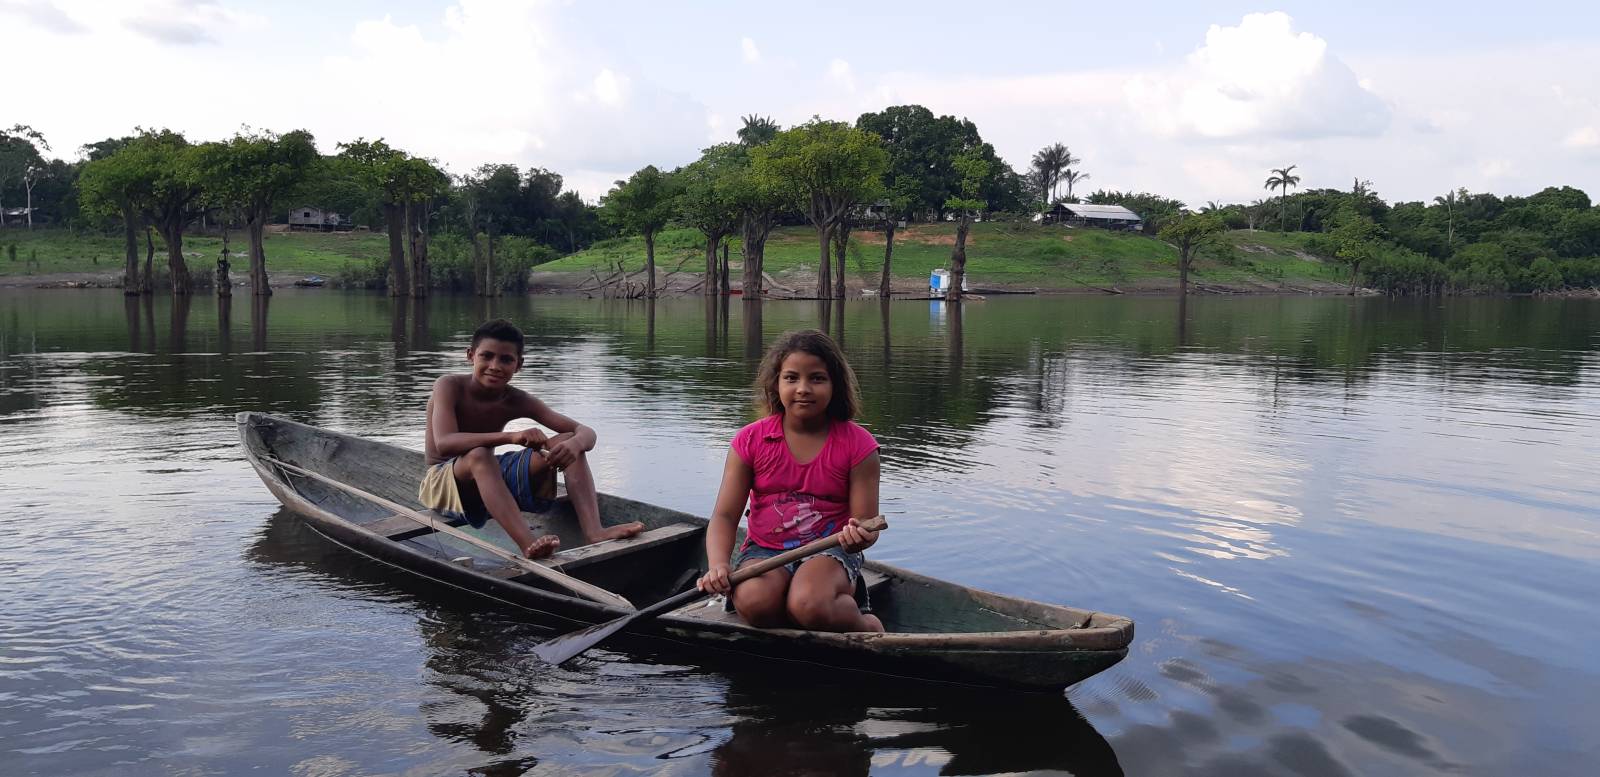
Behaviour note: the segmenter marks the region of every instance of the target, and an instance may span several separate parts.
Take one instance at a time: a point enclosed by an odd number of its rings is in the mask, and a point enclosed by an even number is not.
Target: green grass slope
[[[1173,288],[1177,277],[1175,248],[1152,237],[1094,229],[1018,223],[975,223],[967,245],[970,286],[1067,290],[1114,287],[1125,290]],[[1203,254],[1192,277],[1197,284],[1260,289],[1326,288],[1349,281],[1347,268],[1306,251],[1307,234],[1236,231],[1226,234],[1217,247]],[[14,228],[0,232],[0,278],[16,281],[26,276],[77,273],[121,274],[122,248],[120,237],[51,230],[28,231]],[[376,233],[298,233],[268,234],[265,243],[269,273],[282,279],[312,274],[335,277],[348,268],[365,267],[386,257],[386,237]],[[894,275],[900,288],[919,288],[935,268],[948,268],[955,230],[954,224],[927,224],[898,229],[893,257]],[[781,282],[801,288],[813,283],[819,254],[814,231],[807,226],[775,229],[767,245],[766,270]],[[606,239],[584,251],[538,266],[536,270],[607,276],[619,263],[630,272],[643,268],[645,252],[642,237]],[[704,248],[698,231],[672,228],[657,237],[657,265],[663,275],[675,269],[694,277],[703,267]],[[853,286],[876,287],[883,261],[884,233],[857,230],[847,250],[847,281]],[[221,239],[215,236],[190,236],[183,246],[192,270],[209,273],[221,249]],[[164,248],[157,238],[155,263],[159,272],[166,266]],[[232,267],[237,280],[246,277],[246,261],[239,257]],[[244,234],[235,233],[231,246],[235,252],[244,248]],[[736,266],[743,260],[736,241],[731,256]]]
[[[1177,250],[1160,240],[1146,236],[1095,229],[1016,223],[982,223],[973,225],[967,244],[969,284],[975,287],[989,286],[1070,290],[1097,287],[1161,288],[1177,284]],[[1240,231],[1230,232],[1198,261],[1192,280],[1202,284],[1272,287],[1337,283],[1347,279],[1347,269],[1309,254],[1304,248],[1304,235]],[[921,283],[935,268],[948,268],[955,232],[954,224],[930,224],[897,230],[892,274],[903,283]],[[814,231],[807,226],[775,229],[766,248],[766,270],[780,280],[803,284],[813,279],[820,253]],[[604,277],[619,265],[631,272],[644,266],[644,246],[641,237],[611,239],[552,263],[539,266],[540,271],[594,272]],[[693,274],[703,267],[703,240],[697,231],[682,229],[664,231],[656,240],[658,272],[666,273],[681,266],[681,272]],[[847,251],[847,278],[852,285],[875,286],[883,265],[884,239],[882,231],[855,231]],[[740,247],[736,242],[730,256],[735,265],[742,261]]]

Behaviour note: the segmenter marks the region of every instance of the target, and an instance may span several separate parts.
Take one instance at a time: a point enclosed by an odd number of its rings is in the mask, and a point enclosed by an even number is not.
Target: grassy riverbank
[[[1068,291],[1101,288],[1158,291],[1176,287],[1176,252],[1170,245],[1150,237],[1101,230],[1009,223],[974,224],[968,243],[968,270],[972,287],[1002,287]],[[1219,249],[1202,256],[1192,277],[1198,287],[1248,291],[1332,290],[1349,281],[1346,267],[1312,255],[1305,249],[1306,234],[1238,231],[1227,234]],[[108,281],[120,275],[123,251],[120,237],[51,230],[12,230],[0,234],[0,280],[9,285],[30,285],[55,280],[101,278]],[[344,272],[366,268],[387,255],[386,238],[376,233],[281,233],[266,236],[269,273],[282,284],[311,273],[337,279]],[[931,270],[949,266],[954,224],[914,225],[897,231],[893,262],[897,287],[922,289]],[[587,250],[536,267],[541,276],[558,285],[576,285],[594,272],[604,277],[620,263],[630,271],[642,268],[645,257],[642,237],[608,239]],[[814,232],[806,226],[776,229],[767,243],[766,270],[782,283],[803,289],[814,283],[818,250]],[[657,237],[657,264],[662,276],[678,268],[677,282],[690,282],[703,265],[703,244],[697,231],[673,228]],[[884,238],[880,231],[856,231],[847,252],[847,282],[853,287],[876,287],[883,260]],[[198,235],[185,238],[184,250],[193,270],[209,272],[221,250],[220,236]],[[166,266],[164,249],[158,238],[155,261],[158,271]],[[242,258],[234,261],[235,278],[245,278],[246,264]],[[736,266],[743,260],[737,243],[730,254]],[[243,235],[235,233],[231,248],[243,249]],[[10,259],[10,246],[16,245],[16,259]]]
[[[24,230],[12,228],[0,233],[0,277],[15,284],[25,282],[28,276],[51,276],[99,274],[120,276],[124,259],[123,237],[86,233],[73,234],[65,230]],[[265,245],[269,274],[283,275],[282,282],[310,274],[334,277],[349,267],[363,267],[388,255],[385,235],[374,233],[298,233],[266,234]],[[220,235],[194,235],[185,237],[183,247],[192,272],[209,272],[222,252]],[[235,255],[231,268],[236,280],[247,278],[247,259]],[[165,244],[156,237],[154,265],[161,272],[166,266]],[[230,234],[230,250],[237,254],[246,250],[245,234],[241,231]],[[144,262],[146,246],[142,238],[139,244],[139,261]]]
[[[1164,242],[1145,236],[1101,230],[1011,223],[974,224],[967,243],[969,285],[1070,291],[1097,287],[1154,290],[1177,286],[1176,250]],[[1192,279],[1198,284],[1249,290],[1328,287],[1348,281],[1348,269],[1305,252],[1302,236],[1239,231],[1227,234],[1220,249],[1202,258]],[[895,279],[907,287],[924,286],[932,269],[948,267],[955,229],[953,224],[914,225],[898,231],[892,260]],[[773,232],[766,249],[766,270],[782,282],[800,286],[814,283],[819,251],[814,231],[807,227],[787,227]],[[644,250],[642,238],[617,238],[540,267],[538,271],[596,273],[604,277],[620,263],[629,271],[642,267]],[[882,232],[855,231],[846,254],[847,282],[853,286],[875,287],[883,266],[884,240]],[[690,276],[703,267],[703,239],[694,230],[668,230],[657,238],[657,264],[663,274],[678,268]],[[735,265],[742,261],[737,242],[730,255]]]

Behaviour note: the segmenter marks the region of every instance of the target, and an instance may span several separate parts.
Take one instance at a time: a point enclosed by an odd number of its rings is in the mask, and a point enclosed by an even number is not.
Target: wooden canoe
[[[639,608],[686,589],[705,567],[703,518],[608,494],[598,497],[605,523],[643,521],[647,530],[634,539],[583,545],[574,514],[564,497],[549,515],[525,514],[536,531],[560,535],[563,551],[539,563],[549,568],[536,575],[500,555],[514,550],[510,539],[492,522],[481,530],[458,524],[449,534],[418,521],[416,491],[425,464],[422,453],[248,411],[236,416],[246,456],[271,492],[320,534],[352,550],[436,582],[488,597],[536,614],[538,620],[557,629],[611,620],[628,612],[623,605],[586,598],[552,581],[551,570],[621,595]],[[797,662],[925,681],[1031,690],[1059,690],[1112,666],[1125,656],[1135,630],[1129,618],[984,592],[869,560],[864,571],[874,612],[884,621],[889,634],[833,633],[749,627],[714,600],[695,603],[629,629],[630,640],[677,644],[715,660],[730,654]],[[461,531],[474,535],[472,543],[458,536]],[[482,547],[484,539],[505,551]]]

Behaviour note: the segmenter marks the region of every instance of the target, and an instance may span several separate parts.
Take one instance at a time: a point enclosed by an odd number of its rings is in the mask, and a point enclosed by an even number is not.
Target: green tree
[[[187,226],[207,209],[204,190],[196,162],[196,150],[182,135],[168,130],[142,130],[132,140],[107,156],[92,161],[86,169],[87,177],[80,179],[80,192],[90,206],[104,212],[123,211],[125,224],[149,224],[160,232],[166,244],[171,284],[175,294],[188,295],[193,288],[182,250],[182,239]],[[148,294],[153,288],[152,267],[147,259],[145,271],[135,287]],[[130,267],[137,257],[130,252]]]
[[[1180,280],[1180,297],[1187,294],[1188,277],[1198,252],[1213,241],[1215,237],[1225,231],[1225,226],[1220,218],[1213,214],[1182,213],[1169,219],[1161,226],[1158,234],[1161,239],[1174,245],[1179,251],[1178,261]]]
[[[419,299],[426,297],[431,275],[428,257],[429,239],[429,223],[435,201],[449,191],[449,177],[430,160],[408,156],[396,164],[397,188],[402,203],[403,219],[411,261],[412,297]]]
[[[359,138],[351,142],[339,144],[340,156],[363,186],[378,202],[383,215],[389,250],[389,264],[386,284],[389,296],[410,296],[412,280],[408,271],[405,254],[405,211],[408,194],[405,167],[406,153],[390,146],[381,138],[371,141]],[[417,279],[417,283],[426,283],[426,279]]]
[[[138,234],[145,227],[140,205],[148,196],[149,180],[146,167],[139,158],[141,149],[127,150],[136,142],[134,137],[106,140],[84,146],[87,158],[78,180],[80,206],[86,213],[120,219],[124,229],[125,261],[123,283],[124,293],[131,296],[153,291],[153,282],[147,273],[141,278],[138,259]]]
[[[1280,190],[1280,231],[1286,231],[1286,198],[1288,190],[1294,187],[1300,182],[1301,178],[1291,173],[1298,165],[1291,165],[1284,168],[1275,168],[1271,170],[1272,174],[1265,182],[1264,187],[1270,191],[1275,189]]]
[[[955,165],[962,175],[958,196],[952,197],[946,201],[945,208],[957,214],[957,230],[951,256],[951,287],[946,296],[947,301],[958,302],[962,299],[966,267],[965,245],[971,225],[976,215],[986,211],[988,203],[983,197],[983,185],[990,175],[990,163],[983,154],[969,153],[956,158]]]
[[[471,211],[467,217],[469,233],[474,246],[475,278],[474,285],[480,295],[498,296],[501,285],[497,272],[496,253],[501,230],[514,219],[521,196],[521,177],[516,165],[500,164],[487,164],[479,167],[467,181],[467,196]],[[478,247],[480,226],[487,235],[485,257]]]
[[[706,239],[706,259],[703,292],[707,295],[719,294],[719,280],[717,251],[723,240],[739,228],[741,215],[736,178],[749,164],[748,150],[739,144],[726,143],[706,148],[700,159],[677,172],[682,185],[682,196],[678,199],[682,221],[699,230]]]
[[[272,293],[266,268],[264,241],[265,228],[276,210],[289,204],[284,199],[301,184],[320,159],[312,135],[303,129],[280,135],[270,132],[242,132],[227,142],[201,145],[195,151],[198,172],[212,202],[236,210],[243,215],[247,232],[247,249],[253,293],[261,297]]]
[[[646,296],[653,298],[657,295],[655,265],[655,237],[670,221],[676,213],[680,187],[675,177],[650,165],[638,171],[626,181],[617,181],[615,186],[602,201],[602,209],[613,222],[626,231],[643,235],[646,246]]]
[[[37,180],[38,172],[46,166],[39,148],[49,150],[49,146],[42,134],[27,125],[17,124],[7,130],[0,130],[0,194],[13,181],[24,184],[29,190],[28,223],[30,230],[32,225],[31,212],[31,181]],[[4,227],[4,202],[0,198],[0,228]]]
[[[1350,294],[1354,295],[1360,266],[1378,256],[1382,244],[1381,228],[1370,218],[1358,212],[1352,207],[1347,205],[1339,210],[1334,219],[1335,226],[1330,234],[1336,244],[1335,255],[1351,267]]]
[[[833,230],[860,204],[871,201],[881,189],[883,175],[889,167],[889,157],[877,136],[844,123],[816,119],[781,133],[770,143],[757,148],[755,153],[775,177],[778,187],[806,216],[816,230],[820,249],[817,296],[832,296],[839,299],[844,296],[844,268],[841,262],[837,284],[830,283],[830,240]]]

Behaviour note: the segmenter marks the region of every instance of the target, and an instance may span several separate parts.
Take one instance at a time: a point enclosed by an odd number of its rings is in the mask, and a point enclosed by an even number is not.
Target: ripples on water
[[[687,656],[601,650],[559,671],[533,664],[526,652],[550,633],[505,611],[437,592],[327,542],[277,506],[238,454],[231,413],[260,409],[410,447],[420,447],[423,400],[435,375],[460,367],[471,326],[490,313],[482,301],[445,298],[398,312],[385,298],[322,292],[280,294],[265,310],[251,301],[127,304],[113,293],[0,292],[0,591],[0,733],[10,774],[191,774],[245,771],[313,775],[474,773],[979,774],[1048,771],[1088,774],[1585,774],[1600,757],[1593,593],[1600,588],[1600,485],[1596,484],[1600,307],[1591,301],[1194,300],[1181,320],[1170,299],[996,299],[952,311],[933,303],[703,307],[698,299],[639,304],[545,298],[495,302],[531,332],[523,383],[601,433],[596,472],[607,490],[703,514],[733,430],[747,420],[748,383],[763,344],[782,329],[821,325],[842,337],[861,378],[869,425],[884,445],[884,507],[895,527],[875,553],[887,561],[994,591],[1132,615],[1140,625],[1130,658],[1058,699],[883,686],[815,673],[724,665]]]

